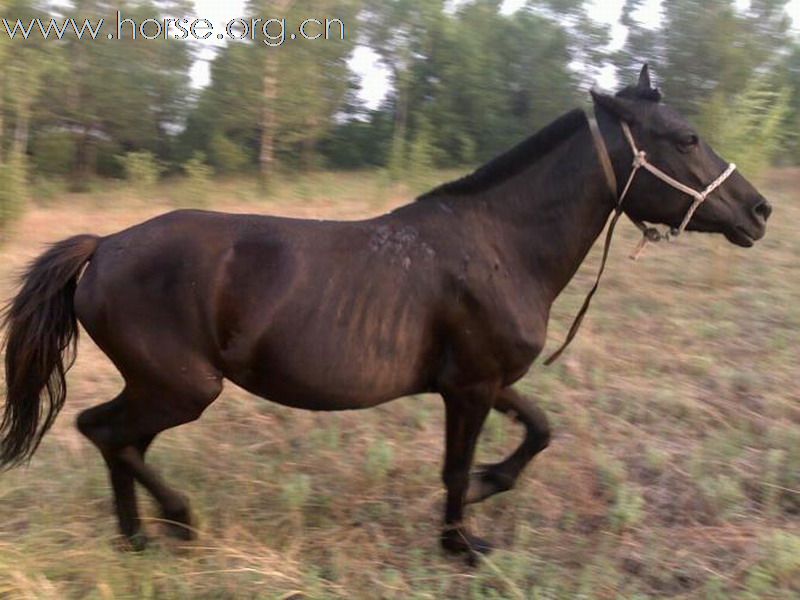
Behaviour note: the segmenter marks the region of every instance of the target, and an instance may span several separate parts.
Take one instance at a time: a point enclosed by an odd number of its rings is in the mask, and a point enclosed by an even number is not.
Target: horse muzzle
[[[767,222],[772,213],[772,206],[764,197],[759,195],[743,222],[736,224],[725,233],[726,238],[731,242],[742,247],[751,247],[765,235]]]

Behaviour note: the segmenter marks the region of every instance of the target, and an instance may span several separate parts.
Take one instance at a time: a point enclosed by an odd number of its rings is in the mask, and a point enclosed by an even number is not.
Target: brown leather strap
[[[587,118],[596,152],[604,172],[609,189],[616,202],[618,191],[617,179],[613,167],[606,145],[595,116],[590,114]]]

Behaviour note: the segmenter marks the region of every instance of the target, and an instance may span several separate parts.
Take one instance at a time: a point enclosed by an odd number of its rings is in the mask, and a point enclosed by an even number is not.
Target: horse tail
[[[6,400],[0,428],[0,468],[9,468],[30,459],[63,406],[66,395],[65,375],[74,360],[78,334],[78,326],[74,308],[74,296],[79,275],[98,247],[100,238],[92,235],[79,235],[56,243],[31,263],[21,278],[21,290],[6,306],[1,320],[7,329],[3,345],[5,349]]]

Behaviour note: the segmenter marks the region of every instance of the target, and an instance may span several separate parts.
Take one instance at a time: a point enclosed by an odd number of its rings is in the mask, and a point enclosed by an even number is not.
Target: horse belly
[[[402,364],[388,363],[374,363],[366,364],[355,362],[350,366],[333,359],[330,363],[287,359],[273,359],[254,372],[228,376],[234,383],[263,398],[288,406],[313,410],[348,410],[372,407],[400,397],[424,391],[424,385],[419,380],[419,376]]]
[[[360,339],[352,339],[333,328],[324,332],[302,329],[294,334],[273,331],[266,336],[266,343],[260,347],[251,366],[243,372],[229,374],[228,378],[249,391],[273,401],[290,406],[315,410],[345,410],[371,407],[396,398],[425,391],[432,378],[432,359],[429,344],[425,344],[423,332],[399,332],[393,340],[382,339],[378,336],[365,336]]]
[[[283,404],[320,410],[335,410],[368,407],[425,389],[432,380],[431,369],[436,355],[434,318],[435,278],[428,263],[421,261],[419,269],[372,250],[346,253],[333,241],[322,238],[312,247],[293,248],[290,253],[296,266],[280,280],[273,276],[264,278],[265,287],[251,294],[265,299],[257,309],[244,311],[237,319],[241,324],[223,347],[223,360],[233,367],[230,379],[257,394]]]

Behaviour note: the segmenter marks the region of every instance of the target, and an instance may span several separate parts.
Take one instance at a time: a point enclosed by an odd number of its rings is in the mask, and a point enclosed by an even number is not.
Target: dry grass
[[[81,341],[78,363],[70,374],[68,405],[29,467],[3,474],[0,489],[0,599],[10,598],[327,598],[795,598],[800,591],[800,391],[797,358],[800,306],[798,173],[781,173],[769,194],[776,207],[768,238],[750,251],[734,249],[720,239],[691,235],[673,245],[651,249],[644,260],[634,264],[625,257],[637,240],[633,227],[622,227],[605,282],[579,338],[559,365],[549,369],[537,365],[518,387],[540,398],[557,431],[553,445],[535,461],[516,490],[471,509],[473,525],[501,547],[476,571],[440,555],[436,537],[443,494],[439,481],[442,429],[441,403],[434,397],[407,398],[369,411],[320,415],[288,409],[257,399],[231,386],[199,422],[162,434],[149,457],[171,482],[189,495],[199,516],[200,541],[186,546],[160,538],[141,556],[113,550],[115,528],[106,476],[100,457],[71,426],[77,411],[113,397],[121,385],[117,373],[86,336]],[[30,208],[2,249],[1,295],[12,293],[13,274],[47,242],[85,231],[109,233],[185,202],[180,183],[155,189],[144,199],[125,187],[107,187],[83,196],[54,195],[44,207]],[[281,183],[263,200],[250,182],[217,182],[205,202],[217,209],[321,217],[353,218],[381,212],[404,201],[411,191],[389,185],[376,174],[313,176],[294,184]],[[550,344],[560,340],[593,275],[598,255],[593,255],[555,308]],[[481,459],[497,458],[518,442],[520,431],[493,414],[482,440]],[[155,517],[154,506],[142,496],[145,515]],[[155,518],[147,527],[157,534]]]

